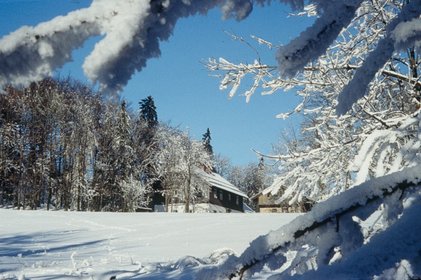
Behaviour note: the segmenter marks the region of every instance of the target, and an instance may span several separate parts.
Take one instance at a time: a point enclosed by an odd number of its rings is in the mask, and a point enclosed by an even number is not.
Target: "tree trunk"
[[[192,175],[191,172],[191,168],[189,164],[188,171],[188,176],[186,184],[185,195],[185,213],[189,213],[190,211],[190,206],[191,188],[191,179]]]
[[[411,74],[411,78],[416,81],[417,81],[418,77],[417,63],[418,65],[417,56],[415,50],[415,48],[410,48],[408,52],[409,57],[409,61]],[[421,102],[421,86],[417,83],[416,83],[414,88],[417,94],[416,96],[416,100],[419,102]]]

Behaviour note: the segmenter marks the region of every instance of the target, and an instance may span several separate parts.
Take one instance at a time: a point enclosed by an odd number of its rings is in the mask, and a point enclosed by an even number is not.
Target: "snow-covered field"
[[[207,214],[131,213],[103,213],[48,211],[19,211],[7,209],[0,209],[0,279],[108,279],[114,275],[120,275],[132,271],[135,275],[150,263],[174,261],[187,255],[203,258],[215,251],[228,248],[240,254],[252,240],[291,221],[298,214]]]

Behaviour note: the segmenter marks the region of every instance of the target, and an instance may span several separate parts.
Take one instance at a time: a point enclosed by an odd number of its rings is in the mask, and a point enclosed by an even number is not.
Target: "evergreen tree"
[[[140,119],[144,121],[146,121],[148,127],[150,128],[154,128],[156,127],[158,123],[158,119],[155,105],[152,96],[148,96],[147,98],[143,99],[139,102],[140,108]]]
[[[136,144],[135,146],[137,157],[137,164],[139,172],[139,176],[141,179],[143,185],[150,187],[150,193],[147,195],[151,208],[154,203],[153,201],[156,196],[155,193],[159,193],[161,189],[160,182],[153,167],[152,161],[150,160],[156,156],[158,148],[156,142],[156,135],[158,128],[158,124],[159,124],[155,105],[152,96],[148,96],[147,98],[143,99],[139,102],[139,116],[136,123],[134,139]]]
[[[202,140],[202,142],[203,144],[206,152],[208,152],[209,156],[213,157],[213,148],[211,144],[211,139],[212,141],[210,130],[208,127],[206,131],[203,135]]]

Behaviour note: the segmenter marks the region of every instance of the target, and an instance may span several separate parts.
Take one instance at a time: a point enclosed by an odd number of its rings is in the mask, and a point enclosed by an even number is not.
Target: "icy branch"
[[[153,1],[139,0],[116,1],[111,0],[94,0],[89,8],[78,10],[32,27],[23,27],[0,40],[0,86],[10,83],[16,85],[27,85],[32,81],[39,80],[52,74],[54,70],[61,67],[72,59],[72,50],[81,47],[88,38],[100,35],[104,37],[96,45],[93,51],[85,60],[83,67],[85,74],[91,81],[100,85],[102,89],[112,91],[121,91],[136,71],[141,71],[146,65],[147,60],[160,55],[159,42],[168,39],[171,35],[178,19],[198,14],[204,14],[211,9],[219,6],[225,18],[232,17],[241,20],[248,16],[252,10],[254,4],[261,4],[270,3],[270,0],[243,0],[239,1],[229,0],[184,1],[166,0]],[[303,6],[303,1],[283,1],[299,9]]]
[[[393,32],[399,23],[409,21],[417,17],[421,14],[421,6],[418,1],[411,1],[411,2],[403,6],[402,10],[399,15],[388,24],[386,28],[386,37],[380,40],[379,41],[376,49],[370,53],[368,57],[365,60],[363,64],[356,72],[353,78],[340,94],[338,98],[338,102],[337,113],[341,115],[345,114],[357,100],[366,94],[369,84],[374,78],[376,74],[386,63],[391,57],[395,49],[395,43],[393,34],[398,34]]]
[[[305,65],[321,56],[338,36],[344,27],[348,26],[354,16],[357,9],[363,0],[346,1],[348,0],[338,0],[336,1],[331,1],[323,5],[323,12],[320,18],[317,19],[313,25],[303,32],[295,39],[286,45],[280,48],[278,52],[277,57],[280,68],[281,74],[292,78],[297,72],[303,69]]]

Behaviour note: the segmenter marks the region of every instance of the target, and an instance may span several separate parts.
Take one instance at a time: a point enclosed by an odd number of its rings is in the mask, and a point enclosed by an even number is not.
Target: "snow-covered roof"
[[[227,191],[241,196],[248,199],[248,197],[245,193],[241,191],[235,186],[224,178],[218,174],[213,172],[211,173],[206,173],[206,172],[202,170],[198,170],[199,173],[206,182],[210,185]]]

